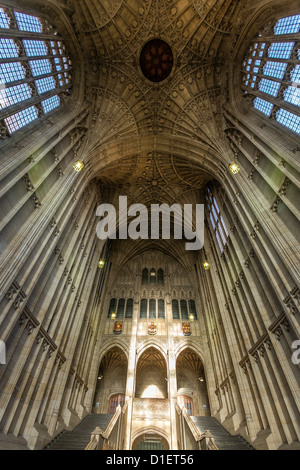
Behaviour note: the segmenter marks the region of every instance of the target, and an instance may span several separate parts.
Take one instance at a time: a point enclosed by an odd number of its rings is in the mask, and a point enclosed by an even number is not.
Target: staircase
[[[200,433],[202,433],[208,429],[215,441],[215,443],[219,450],[253,450],[253,447],[245,441],[242,437],[237,435],[233,436],[221,425],[218,422],[215,418],[209,417],[191,416],[192,421],[193,421]]]
[[[100,427],[103,432],[106,428],[113,415],[109,414],[91,414],[86,417],[73,431],[65,431],[61,434],[44,449],[47,450],[84,450],[91,438],[91,434],[95,429],[96,427]]]

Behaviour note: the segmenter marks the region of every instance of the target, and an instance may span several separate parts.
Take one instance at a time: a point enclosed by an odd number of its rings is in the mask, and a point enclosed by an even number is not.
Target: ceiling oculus
[[[146,43],[141,52],[140,59],[140,66],[143,73],[146,78],[152,82],[157,83],[164,81],[170,74],[172,70],[174,62],[173,54],[170,46],[165,42],[159,38],[155,38]]]

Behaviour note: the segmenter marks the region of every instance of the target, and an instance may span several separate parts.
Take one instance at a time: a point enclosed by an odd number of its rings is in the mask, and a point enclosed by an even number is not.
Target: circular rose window
[[[141,52],[140,59],[140,66],[143,73],[146,78],[151,81],[157,83],[162,81],[166,79],[170,74],[172,70],[174,62],[172,50],[168,44],[162,40],[157,38],[158,39],[153,39],[147,43],[146,43]]]

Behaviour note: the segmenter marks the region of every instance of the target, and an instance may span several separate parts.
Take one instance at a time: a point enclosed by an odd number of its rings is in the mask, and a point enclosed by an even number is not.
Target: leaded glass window
[[[116,312],[117,303],[117,299],[116,298],[112,298],[110,301],[109,309],[108,314],[108,318],[111,318],[111,314]]]
[[[300,102],[300,52],[299,47],[300,15],[293,15],[273,21],[273,27],[267,26],[261,31],[252,43],[244,62],[243,87],[245,96],[252,102],[254,109],[271,119],[275,120],[282,125],[300,135],[300,114],[299,110]]]
[[[141,299],[140,310],[140,318],[147,318],[148,303],[147,299]]]
[[[123,318],[124,314],[125,304],[125,300],[126,299],[122,298],[120,300],[119,298],[117,313],[117,318]]]
[[[181,316],[182,320],[188,320],[189,318],[188,312],[187,301],[185,299],[181,299],[180,302]]]
[[[208,193],[207,197],[209,216],[212,227],[215,234],[218,245],[222,254],[223,251],[228,239],[229,233],[222,215],[215,198],[212,194],[208,188]]]
[[[126,303],[125,319],[126,318],[132,318],[133,312],[133,299],[128,299]]]
[[[173,319],[180,319],[179,304],[179,303],[177,299],[173,299],[172,302],[172,309]]]
[[[165,319],[165,303],[164,299],[159,299],[158,302],[158,318],[161,319]]]
[[[44,19],[21,12],[17,10],[0,6],[0,116],[1,138],[12,134],[33,121],[59,107],[70,91],[72,66],[64,45],[57,32]],[[29,37],[31,32],[33,37]]]
[[[190,299],[189,302],[189,313],[194,316],[194,319],[197,320],[197,316],[196,305],[194,300]]]
[[[154,299],[150,299],[149,304],[149,318],[152,319],[156,318],[156,300]]]

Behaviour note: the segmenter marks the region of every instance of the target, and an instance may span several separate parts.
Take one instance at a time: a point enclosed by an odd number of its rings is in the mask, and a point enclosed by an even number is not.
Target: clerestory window
[[[2,139],[60,106],[66,95],[70,93],[72,63],[66,51],[65,46],[55,29],[44,19],[21,12],[17,10],[0,6],[0,135]]]
[[[208,189],[206,198],[208,205],[209,216],[212,228],[216,238],[220,250],[222,254],[228,239],[229,233],[222,215],[215,197],[213,196],[212,192]]]
[[[299,47],[300,15],[294,15],[277,20],[263,28],[252,43],[243,64],[243,88],[245,96],[251,100],[253,108],[296,133],[300,135],[300,52]]]

